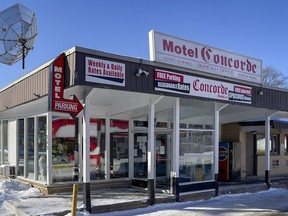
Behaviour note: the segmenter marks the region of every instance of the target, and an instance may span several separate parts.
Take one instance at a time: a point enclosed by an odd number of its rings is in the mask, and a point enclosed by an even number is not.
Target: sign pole
[[[91,213],[91,206],[90,187],[90,100],[89,98],[85,98],[85,103],[83,121],[83,195],[85,207],[87,211]]]

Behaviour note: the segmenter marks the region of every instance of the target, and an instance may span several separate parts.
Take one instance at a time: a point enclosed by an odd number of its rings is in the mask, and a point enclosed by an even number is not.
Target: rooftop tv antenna
[[[35,13],[30,10],[22,5],[18,3],[0,12],[0,62],[8,65],[12,65],[22,59],[22,75],[24,75],[25,63],[25,58],[30,50],[33,49],[33,45],[37,35],[37,29]]]

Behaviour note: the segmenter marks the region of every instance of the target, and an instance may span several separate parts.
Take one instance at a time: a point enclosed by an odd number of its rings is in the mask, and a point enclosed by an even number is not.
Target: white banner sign
[[[216,99],[220,100],[251,104],[252,88],[250,87],[218,81],[197,77],[185,75],[177,73],[155,69],[155,90],[164,92],[168,92],[186,95],[188,95],[206,98]]]
[[[262,83],[262,62],[259,60],[226,51],[200,44],[159,33],[153,30],[149,32],[150,61],[157,61],[170,64],[215,74],[256,83]]]
[[[86,57],[86,63],[85,67],[86,75],[86,81],[97,83],[113,85],[121,86],[125,86],[125,64],[99,59],[94,58]]]

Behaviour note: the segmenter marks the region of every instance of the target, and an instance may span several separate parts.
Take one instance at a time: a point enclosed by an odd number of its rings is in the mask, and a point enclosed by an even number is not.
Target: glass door
[[[148,135],[145,131],[145,133],[135,133],[134,136],[134,177],[136,178],[140,178],[147,179],[147,153],[148,139]]]
[[[158,131],[155,135],[155,164],[156,184],[156,188],[169,189],[170,185],[171,158],[172,156],[171,144],[172,134],[168,132],[162,133],[164,132],[158,133]],[[147,179],[148,175],[147,168],[147,155],[148,137],[148,133],[144,132],[134,133],[134,178],[141,179]]]
[[[156,133],[155,136],[156,141],[155,144],[155,155],[156,175],[156,187],[159,188],[169,188],[170,186],[170,181],[171,161],[171,151],[172,153],[171,146],[171,140],[172,136],[171,133]]]

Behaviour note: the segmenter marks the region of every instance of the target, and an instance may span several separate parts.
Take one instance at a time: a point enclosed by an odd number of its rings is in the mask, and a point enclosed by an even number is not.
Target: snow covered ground
[[[15,200],[20,200],[24,198],[37,197],[41,195],[40,191],[38,189],[30,187],[31,186],[27,184],[23,184],[18,181],[11,179],[3,180],[2,178],[0,181],[0,215],[3,216],[13,215],[10,211],[6,209],[4,205],[4,201]]]
[[[251,215],[255,216],[260,215],[279,215],[284,212],[288,212],[288,189],[272,188],[270,190],[253,193],[232,194],[221,196],[207,200],[203,200],[179,203],[158,204],[149,207],[126,211],[121,211],[103,214],[90,214],[90,215],[103,216],[126,216],[139,215],[143,216],[148,215],[158,216],[162,215],[169,216],[175,215],[180,216],[197,215],[201,216],[216,215],[232,215],[236,216],[245,215]],[[35,215],[32,208],[39,210],[41,207],[41,215],[49,215],[49,212],[55,211],[67,210],[67,206],[71,205],[69,196],[69,201],[65,203],[61,201],[61,197],[55,197],[55,203],[58,203],[57,207],[53,208],[53,205],[48,206],[46,203],[48,198],[43,198],[42,194],[35,188],[31,188],[28,184],[24,185],[13,179],[9,179],[5,180],[0,180],[0,216],[16,215],[6,209],[5,201],[9,201],[19,207],[24,206],[25,203],[30,202],[31,209],[29,211],[31,215]],[[87,212],[82,212],[78,211],[77,216],[89,215]],[[69,212],[67,216],[71,215]]]
[[[141,209],[138,209],[121,212],[117,212],[102,214],[97,214],[97,216],[130,216],[135,215],[148,216],[163,216],[161,215],[170,216],[210,216],[214,215],[229,216],[244,216],[251,215],[255,216],[259,215],[281,215],[281,212],[288,212],[288,205],[287,201],[288,197],[288,189],[280,189],[272,188],[268,190],[255,193],[249,193],[235,194],[225,195],[214,198],[208,200],[204,200],[194,201],[182,203],[177,203],[161,204]],[[80,212],[78,215],[81,216]]]

